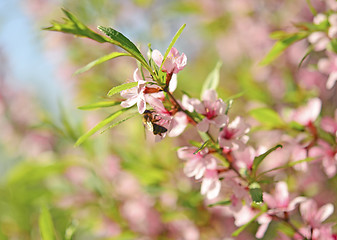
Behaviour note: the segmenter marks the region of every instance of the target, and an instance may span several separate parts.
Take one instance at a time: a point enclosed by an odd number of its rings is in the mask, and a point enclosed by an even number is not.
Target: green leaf
[[[91,62],[82,68],[76,71],[75,74],[79,74],[89,70],[93,67],[97,65],[112,59],[122,56],[131,56],[131,55],[127,53],[117,52],[113,52],[109,54],[95,60]]]
[[[268,53],[263,59],[260,63],[261,66],[265,66],[269,64],[282,54],[282,52],[286,49],[292,44],[298,41],[303,39],[308,36],[308,33],[304,32],[299,32],[287,38],[277,41],[272,48]]]
[[[134,43],[133,43],[126,37],[121,33],[117,31],[110,27],[107,27],[99,26],[98,29],[105,33],[111,40],[109,42],[122,48],[128,52],[135,58],[142,63],[144,67],[146,67],[152,74],[152,70],[146,61],[144,57]]]
[[[114,87],[110,90],[109,91],[107,95],[110,96],[111,96],[124,90],[126,90],[137,86],[138,84],[138,82],[131,82],[123,84],[122,84],[115,87]]]
[[[258,109],[254,109],[249,112],[252,117],[253,117],[268,128],[281,127],[285,126],[285,124],[283,120],[282,120],[277,112],[269,108],[256,108]]]
[[[75,146],[79,146],[81,144],[92,135],[102,128],[108,124],[123,113],[124,112],[128,110],[128,108],[123,108],[116,112],[111,114],[107,118],[100,122],[94,127],[86,133],[79,138],[75,144]]]
[[[252,167],[252,176],[255,176],[256,174],[256,170],[257,172],[258,167],[267,156],[272,152],[279,148],[282,148],[282,145],[279,144],[274,147],[270,149],[264,153],[254,158],[253,164]]]
[[[231,204],[231,200],[223,200],[225,201],[221,201],[211,204],[209,204],[208,207],[221,206],[227,205]]]
[[[186,26],[186,24],[183,24],[176,33],[171,42],[164,55],[162,63],[160,67],[159,72],[160,72],[167,58],[170,51],[179,37]]]
[[[263,202],[263,192],[260,186],[257,182],[253,182],[255,183],[250,184],[249,188],[249,192],[251,196],[254,203],[258,203],[259,204]]]
[[[193,154],[196,154],[202,150],[207,147],[207,145],[212,141],[209,139],[205,141]]]
[[[100,101],[102,102],[98,102],[82,106],[78,107],[78,109],[83,110],[90,110],[102,108],[110,107],[118,105],[122,102],[119,101]]]
[[[209,89],[214,89],[215,91],[217,87],[218,87],[220,79],[220,69],[222,65],[222,62],[220,61],[218,61],[215,67],[212,71],[207,77],[202,87],[201,96],[202,96],[205,91]]]
[[[43,206],[39,217],[39,226],[42,239],[43,240],[55,240],[55,236],[54,227],[51,216],[46,206]]]
[[[98,34],[92,30],[90,29],[76,18],[73,14],[68,11],[64,9],[62,9],[67,18],[64,18],[64,23],[63,23],[56,21],[52,21],[52,26],[50,27],[44,28],[44,30],[57,31],[76,35],[82,37],[86,37],[101,43],[108,42],[109,42],[109,39],[103,36]]]
[[[120,124],[133,117],[137,115],[139,115],[138,111],[137,113],[135,113],[115,123],[111,125],[107,128],[100,133],[103,133],[108,130]]]

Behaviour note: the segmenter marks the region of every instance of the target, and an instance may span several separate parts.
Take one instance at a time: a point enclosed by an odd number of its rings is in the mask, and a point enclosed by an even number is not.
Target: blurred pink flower
[[[275,191],[273,195],[266,193],[263,194],[263,198],[267,205],[268,205],[269,209],[266,214],[262,215],[256,220],[261,224],[256,234],[256,238],[262,238],[264,235],[272,219],[271,215],[282,215],[279,217],[283,217],[284,213],[292,211],[295,209],[296,205],[306,200],[306,198],[302,197],[297,197],[290,201],[288,189],[286,182],[278,182],[275,187]]]
[[[191,102],[196,112],[197,112],[205,116],[201,122],[199,122],[197,126],[199,131],[205,132],[208,131],[210,124],[213,124],[218,128],[225,126],[228,120],[228,116],[225,115],[226,108],[226,104],[224,103],[222,99],[219,99],[215,90],[211,89],[204,91],[202,98],[202,102],[197,99],[191,99]]]
[[[251,146],[247,146],[243,151],[234,151],[233,154],[235,159],[234,163],[233,163],[238,170],[243,169],[251,170],[254,159],[256,156],[256,152]]]
[[[240,150],[240,151],[244,150],[246,144],[249,138],[246,134],[248,133],[250,129],[248,125],[244,122],[243,118],[238,116],[232,122],[225,126],[221,132],[220,132],[218,140],[219,142],[220,147],[227,149],[234,150]]]
[[[318,70],[323,73],[328,75],[329,76],[327,81],[326,83],[326,87],[327,89],[331,89],[335,84],[337,80],[337,56],[336,54],[331,52],[327,52],[327,54],[328,58],[323,58],[318,61]]]
[[[187,62],[187,58],[185,54],[183,52],[180,56],[178,51],[176,48],[172,47],[163,65],[162,69],[164,72],[177,74],[180,71],[184,68]],[[154,50],[152,53],[152,58],[159,68],[161,65],[163,60],[163,56],[158,50]]]
[[[324,141],[320,139],[318,141],[318,146],[312,147],[309,152],[309,157],[315,157],[322,161],[322,164],[325,172],[329,178],[330,178],[336,175],[337,169],[336,164],[337,166],[337,150],[331,146],[331,145]]]
[[[292,113],[291,120],[292,120],[301,124],[305,126],[307,126],[311,124],[316,120],[320,113],[322,104],[321,100],[318,98],[312,98],[314,99],[310,99],[305,106],[302,106],[297,109]]]
[[[334,119],[330,117],[323,117],[321,121],[321,128],[327,132],[334,134],[337,138],[337,110],[336,108],[334,115]]]
[[[217,169],[217,165],[215,161],[210,161],[206,166],[206,170],[205,170],[201,186],[201,194],[206,196],[208,199],[212,199],[216,198],[219,194],[221,186],[221,182],[220,182]]]
[[[315,201],[311,199],[309,199],[304,202],[301,203],[300,207],[300,211],[302,218],[305,222],[305,223],[314,228],[318,228],[322,226],[322,222],[326,220],[333,212],[334,210],[334,206],[330,203],[326,204],[320,208],[318,209],[317,205]]]

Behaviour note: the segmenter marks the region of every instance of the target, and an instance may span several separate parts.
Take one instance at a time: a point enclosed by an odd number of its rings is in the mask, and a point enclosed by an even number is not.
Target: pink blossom
[[[322,140],[318,140],[318,146],[316,146],[310,149],[309,154],[310,157],[315,157],[322,161],[322,163],[324,170],[328,177],[332,177],[336,175],[337,169],[336,164],[337,166],[337,150],[333,148],[326,142]]]
[[[329,117],[323,117],[321,121],[321,125],[322,129],[326,131],[327,132],[331,133],[337,136],[337,110],[336,108],[334,115],[334,119]]]
[[[130,107],[137,103],[138,110],[140,114],[143,114],[146,109],[146,105],[147,99],[150,96],[146,96],[144,92],[146,88],[155,88],[158,86],[147,86],[147,82],[146,81],[141,79],[138,75],[138,70],[137,68],[134,72],[133,79],[134,77],[133,82],[137,82],[138,84],[137,86],[126,90],[121,91],[120,95],[124,98],[126,98],[126,100],[121,103],[121,106],[125,108],[126,108]],[[153,95],[151,94],[146,94],[149,95]]]
[[[210,161],[206,166],[206,170],[205,170],[201,186],[201,194],[206,196],[209,199],[213,199],[217,197],[220,191],[221,186],[221,182],[220,182],[217,169],[217,165],[215,161]]]
[[[195,179],[200,179],[203,177],[208,165],[213,166],[213,165],[216,160],[212,155],[208,154],[208,149],[206,148],[202,150],[195,154],[194,153],[199,149],[196,147],[183,147],[177,150],[178,158],[179,158],[187,161],[184,168],[184,173],[189,177],[195,177]]]
[[[318,67],[319,71],[329,76],[327,81],[326,83],[326,87],[327,89],[331,89],[335,84],[337,80],[337,56],[336,54],[331,52],[327,52],[327,54],[328,58],[323,58],[318,61]]]
[[[187,58],[185,54],[183,52],[180,56],[178,51],[176,48],[172,47],[163,65],[162,70],[165,72],[170,73],[174,73],[176,74],[184,68],[187,62]],[[152,58],[159,68],[161,65],[163,60],[163,56],[158,50],[154,50],[152,53]]]
[[[226,109],[226,105],[223,101],[222,99],[218,99],[216,91],[212,89],[210,89],[205,91],[202,97],[202,102],[197,99],[192,99],[191,102],[196,112],[197,112],[205,116],[201,122],[199,122],[197,126],[199,131],[205,132],[208,131],[210,124],[214,125],[218,128],[224,127],[226,124],[228,120],[228,118],[225,114]]]
[[[289,212],[294,210],[297,204],[298,204],[306,200],[306,198],[302,197],[297,197],[291,201],[290,201],[287,184],[284,182],[278,182],[276,185],[274,194],[272,195],[265,193],[263,194],[263,198],[266,203],[270,209],[267,213],[260,216],[257,221],[261,224],[256,234],[257,239],[258,238],[262,238],[264,235],[269,225],[273,218],[269,215],[282,215],[279,217],[283,217],[284,212]]]
[[[322,226],[322,222],[326,220],[333,212],[334,210],[334,206],[330,203],[327,204],[318,209],[317,205],[315,201],[311,199],[309,199],[304,202],[301,203],[300,207],[300,211],[302,218],[305,222],[307,224],[313,228],[319,228]]]
[[[243,169],[251,170],[254,159],[256,155],[256,153],[254,149],[250,146],[248,146],[242,151],[234,151],[233,154],[235,159],[234,164],[238,170]]]
[[[321,100],[318,98],[312,98],[314,99],[310,99],[305,106],[302,106],[300,107],[292,113],[291,119],[305,126],[307,126],[311,124],[316,120],[320,113],[322,104]]]
[[[218,140],[220,147],[233,150],[238,150],[242,151],[245,147],[245,145],[247,142],[249,138],[246,134],[249,132],[249,126],[244,122],[243,118],[240,117],[236,117],[233,121],[223,128],[224,129],[220,132]]]

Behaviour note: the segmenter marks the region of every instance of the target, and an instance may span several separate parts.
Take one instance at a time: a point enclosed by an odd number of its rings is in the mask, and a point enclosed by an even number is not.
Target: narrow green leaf
[[[97,33],[90,29],[84,24],[77,19],[73,14],[68,11],[64,9],[62,9],[67,18],[64,18],[64,22],[63,23],[56,21],[52,21],[52,26],[50,27],[44,28],[44,30],[57,31],[76,35],[82,37],[86,37],[101,43],[108,42],[109,42],[109,39]]]
[[[225,201],[221,201],[211,204],[209,204],[208,207],[221,206],[230,205],[231,204],[231,200],[223,200]]]
[[[282,54],[282,52],[286,49],[292,44],[298,41],[303,39],[308,36],[308,33],[304,32],[299,32],[287,38],[277,41],[272,48],[268,53],[262,60],[260,63],[261,66],[265,66],[269,64]]]
[[[111,125],[107,128],[100,133],[103,133],[108,130],[120,124],[133,117],[137,115],[139,115],[138,111],[137,113],[135,113],[115,123]]]
[[[202,150],[207,147],[207,145],[211,142],[210,139],[206,140],[193,154],[196,154]]]
[[[214,89],[215,91],[217,87],[218,87],[220,79],[220,69],[222,65],[222,62],[220,61],[218,61],[215,67],[212,71],[207,77],[202,87],[201,96],[203,95],[205,91],[209,89]]]
[[[110,107],[118,105],[122,102],[119,101],[100,101],[102,102],[98,102],[82,106],[78,107],[78,109],[83,110],[90,110],[102,108]]]
[[[260,186],[257,182],[253,182],[255,183],[250,184],[249,188],[249,192],[252,198],[253,202],[259,204],[263,202],[263,192]]]
[[[81,144],[92,135],[102,128],[108,124],[124,112],[128,110],[128,108],[123,108],[107,117],[107,118],[100,122],[94,127],[86,133],[79,138],[75,144],[75,146],[79,146]]]
[[[137,86],[139,84],[136,82],[130,82],[128,83],[122,84],[115,87],[114,87],[110,90],[109,91],[107,95],[110,96],[111,96],[124,90],[126,90]]]
[[[186,24],[183,24],[176,33],[171,42],[164,55],[162,63],[160,67],[159,72],[160,72],[167,58],[170,51],[179,37],[186,26]]]
[[[282,127],[286,125],[277,112],[269,108],[256,108],[258,109],[254,109],[249,112],[252,117],[253,117],[265,126],[269,128],[278,127]]]
[[[39,226],[42,239],[43,240],[55,240],[55,236],[54,227],[51,216],[46,206],[43,206],[39,217]]]
[[[82,68],[76,71],[75,74],[79,74],[89,70],[95,66],[102,63],[115,58],[122,56],[131,56],[131,55],[127,53],[117,52],[113,52],[109,54],[95,60],[91,62]]]
[[[264,153],[254,158],[253,164],[252,167],[252,176],[255,176],[256,172],[258,167],[267,156],[272,152],[279,148],[282,148],[282,145],[279,144],[274,147],[270,149]]]
[[[134,43],[133,43],[126,37],[121,33],[117,31],[110,27],[107,27],[99,26],[98,29],[105,33],[111,40],[109,42],[122,48],[128,52],[135,58],[142,63],[145,68],[147,68],[152,74],[152,70],[146,61],[144,57]]]

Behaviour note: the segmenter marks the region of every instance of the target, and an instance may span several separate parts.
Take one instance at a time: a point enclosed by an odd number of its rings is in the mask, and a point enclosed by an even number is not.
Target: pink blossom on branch
[[[318,70],[322,73],[326,74],[329,76],[327,81],[326,83],[326,87],[327,89],[331,89],[335,84],[337,80],[337,56],[336,54],[331,52],[327,52],[327,54],[328,58],[323,58],[318,61]]]
[[[309,126],[311,124],[316,120],[319,115],[321,111],[322,102],[321,101],[319,98],[313,98],[309,100],[305,106],[302,106],[300,107],[292,113],[291,117],[291,121],[292,120],[301,124],[305,126]]]
[[[226,150],[240,150],[240,151],[244,150],[246,144],[249,138],[246,134],[248,133],[250,129],[248,125],[244,122],[243,118],[239,117],[236,117],[232,122],[225,126],[221,132],[220,132],[218,140],[219,142],[220,147],[224,148]]]
[[[185,54],[183,52],[180,56],[178,51],[176,48],[172,47],[163,65],[162,70],[165,72],[172,74],[172,73],[176,74],[184,68],[187,62],[187,58]],[[162,64],[163,60],[163,55],[158,50],[154,50],[152,53],[152,58],[159,68]]]
[[[330,117],[323,117],[321,121],[321,128],[327,132],[334,134],[337,138],[337,110],[336,108],[334,115],[334,119]]]
[[[205,132],[208,131],[210,124],[214,125],[218,128],[224,127],[227,123],[228,119],[228,115],[225,115],[226,108],[226,104],[224,103],[222,99],[218,98],[216,91],[212,89],[210,89],[205,91],[202,97],[202,101],[201,101],[197,99],[191,99],[190,101],[194,108],[196,112],[197,112],[203,115],[204,117],[201,122],[199,122],[197,126],[199,131]]]

